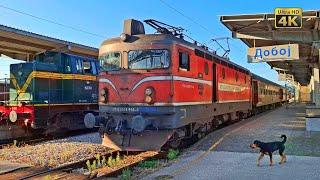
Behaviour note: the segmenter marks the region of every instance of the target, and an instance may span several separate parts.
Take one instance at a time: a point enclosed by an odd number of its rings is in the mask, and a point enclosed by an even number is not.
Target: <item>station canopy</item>
[[[98,50],[99,49],[83,45],[62,40],[45,36],[30,32],[2,25],[0,25],[0,53],[15,59],[24,60],[32,60],[36,54],[49,50],[58,51],[79,55],[84,56],[96,58],[98,57]]]
[[[258,14],[221,16],[220,20],[232,33],[232,37],[240,39],[250,47],[254,47],[269,46],[287,44],[299,44],[299,54],[300,60],[291,61],[273,61],[267,63],[272,67],[276,67],[282,69],[288,70],[287,73],[293,75],[295,80],[302,85],[308,85],[312,74],[312,69],[314,66],[318,66],[319,62],[320,36],[320,11],[304,11],[302,14],[302,28],[275,28],[275,14]]]

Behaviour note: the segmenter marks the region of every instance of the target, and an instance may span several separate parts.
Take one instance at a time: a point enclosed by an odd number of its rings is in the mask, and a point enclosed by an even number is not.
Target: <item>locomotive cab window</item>
[[[103,71],[116,71],[120,70],[121,66],[121,53],[119,52],[108,52],[110,53],[101,54],[103,55],[99,56],[100,66],[100,70]]]
[[[189,71],[190,69],[190,61],[189,54],[188,54],[184,52],[179,52],[179,68]]]
[[[146,70],[154,69],[167,68],[169,67],[169,52],[168,50],[154,49],[149,49],[147,50],[135,50],[129,51],[128,56],[128,63],[129,69]]]

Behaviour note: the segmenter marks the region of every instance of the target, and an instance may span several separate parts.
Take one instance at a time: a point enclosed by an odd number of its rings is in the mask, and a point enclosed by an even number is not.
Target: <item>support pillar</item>
[[[314,80],[313,85],[314,85],[313,90],[313,102],[315,105],[316,106],[320,108],[320,91],[319,76],[319,69],[317,68],[313,68],[313,82]]]
[[[312,90],[312,101],[314,105],[308,106],[306,106],[306,130],[309,131],[320,131],[320,89],[319,72],[319,68],[314,68],[313,71],[313,78],[311,78],[311,86],[313,87]]]

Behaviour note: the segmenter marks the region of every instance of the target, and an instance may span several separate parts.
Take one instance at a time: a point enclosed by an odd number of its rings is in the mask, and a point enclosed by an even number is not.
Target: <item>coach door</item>
[[[217,102],[217,85],[216,70],[216,65],[217,64],[213,63],[212,68],[212,100],[213,104],[215,102]]]

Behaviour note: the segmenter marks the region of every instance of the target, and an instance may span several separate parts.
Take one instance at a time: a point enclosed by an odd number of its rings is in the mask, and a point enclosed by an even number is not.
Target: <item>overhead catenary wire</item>
[[[47,19],[28,13],[18,10],[5,6],[1,4],[0,3],[0,8],[6,9],[14,12],[20,14],[27,16],[43,21],[60,26],[66,28],[76,31],[91,35],[92,36],[98,37],[101,38],[105,38],[104,36],[94,33],[84,30],[83,30],[79,28],[73,27],[69,25],[64,24],[51,20]]]
[[[200,23],[184,13],[180,10],[177,9],[173,6],[166,2],[164,1],[166,0],[159,0],[160,2],[172,10],[184,17],[190,21],[194,23],[204,30],[208,32],[211,36],[215,36],[217,37],[218,35],[214,33],[205,26]],[[230,43],[233,46],[237,48],[241,48],[236,45],[234,45]]]

